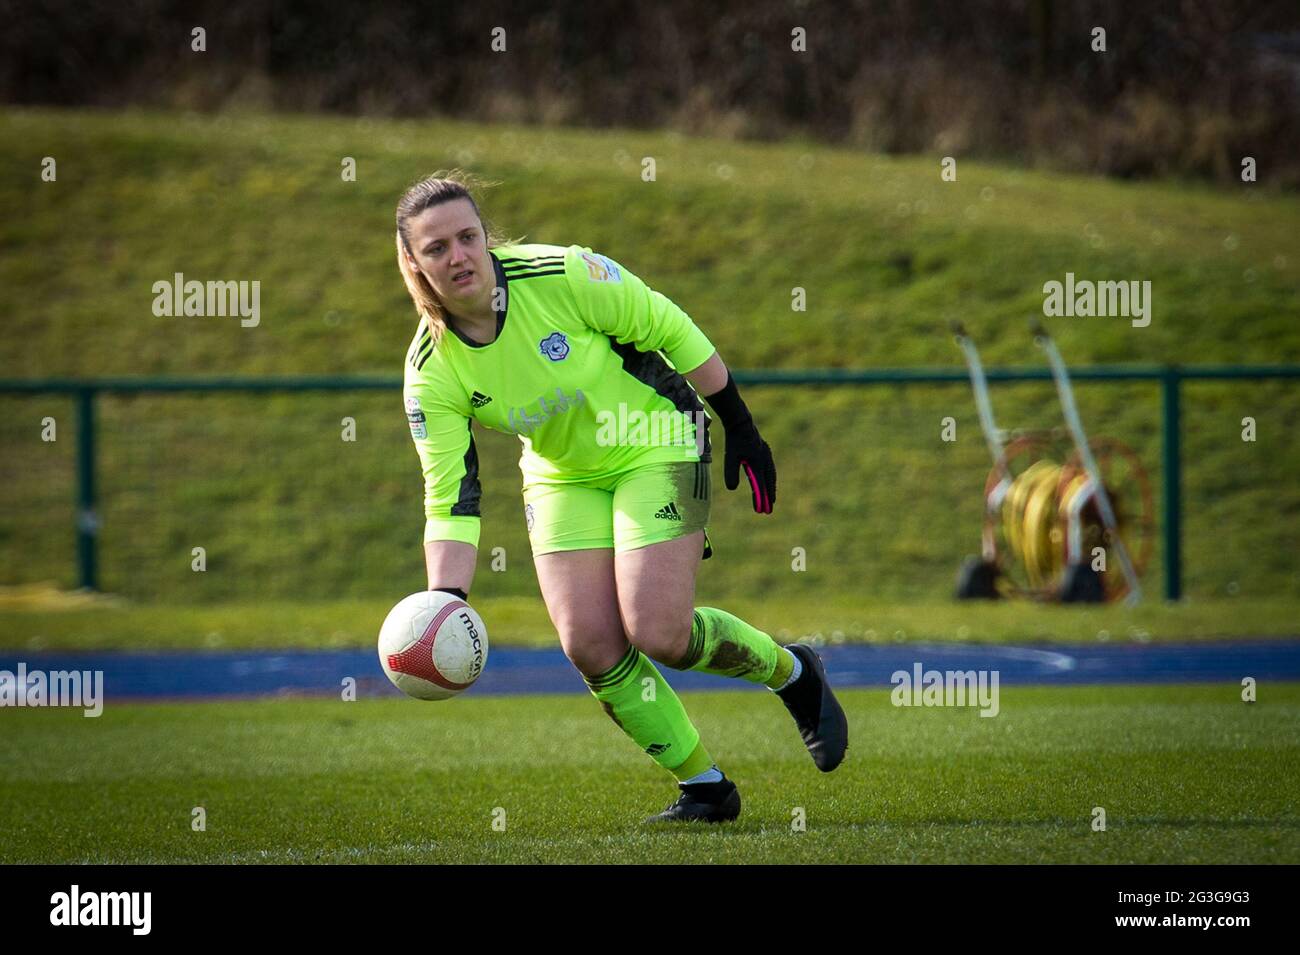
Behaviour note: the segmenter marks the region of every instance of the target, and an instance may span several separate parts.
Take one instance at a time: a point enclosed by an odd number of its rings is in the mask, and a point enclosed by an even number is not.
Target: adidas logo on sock
[[[682,518],[674,503],[669,504],[657,511],[654,516],[660,519],[664,519],[676,521],[681,521]]]
[[[647,754],[653,757],[661,754],[667,751],[671,746],[671,744],[655,743],[647,747],[645,751]]]
[[[494,399],[477,391],[474,391],[471,398],[472,406],[475,408],[479,408],[489,403]]]

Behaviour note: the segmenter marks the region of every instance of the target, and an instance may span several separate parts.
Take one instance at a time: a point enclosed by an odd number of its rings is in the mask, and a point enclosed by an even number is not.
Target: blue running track
[[[819,648],[835,687],[889,688],[891,674],[921,664],[925,670],[998,670],[1000,685],[1058,685],[1240,681],[1246,675],[1259,680],[1300,680],[1300,639],[1249,642],[1173,644],[1113,644],[1010,646],[975,644],[832,645]],[[15,672],[21,660],[29,671],[103,670],[106,699],[138,698],[251,697],[287,694],[336,694],[347,676],[356,679],[358,698],[399,694],[386,680],[374,651],[320,651],[25,653],[0,650],[0,671]],[[559,650],[491,649],[486,670],[472,691],[475,696],[586,692],[585,684]],[[685,690],[758,689],[754,684],[697,673],[681,673],[660,667],[675,688]]]

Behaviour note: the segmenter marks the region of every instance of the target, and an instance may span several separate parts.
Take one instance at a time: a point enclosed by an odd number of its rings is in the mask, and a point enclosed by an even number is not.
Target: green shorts
[[[704,529],[709,518],[711,485],[708,462],[659,462],[632,469],[600,483],[529,483],[524,485],[525,519],[534,556],[561,551],[602,548],[626,551],[685,536]],[[705,557],[711,552],[705,537]]]

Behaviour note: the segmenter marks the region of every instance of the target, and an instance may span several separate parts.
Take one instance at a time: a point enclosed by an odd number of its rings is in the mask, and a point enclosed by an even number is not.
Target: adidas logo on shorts
[[[682,518],[674,503],[670,503],[655,513],[655,518],[677,521],[681,522]]]
[[[482,407],[494,400],[489,396],[487,396],[477,391],[474,391],[471,397],[471,402],[473,407],[476,408]]]

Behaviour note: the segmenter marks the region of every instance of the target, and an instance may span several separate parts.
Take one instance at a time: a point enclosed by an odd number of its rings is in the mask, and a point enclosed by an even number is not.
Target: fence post
[[[80,587],[94,590],[98,587],[97,568],[97,547],[99,528],[99,518],[96,511],[95,424],[95,388],[84,387],[76,390],[77,428],[77,498],[76,521],[78,576]]]
[[[1180,446],[1181,384],[1182,374],[1176,366],[1166,366],[1161,375],[1163,415],[1162,452],[1165,599],[1169,601],[1178,601],[1182,595],[1181,566],[1181,450]]]

